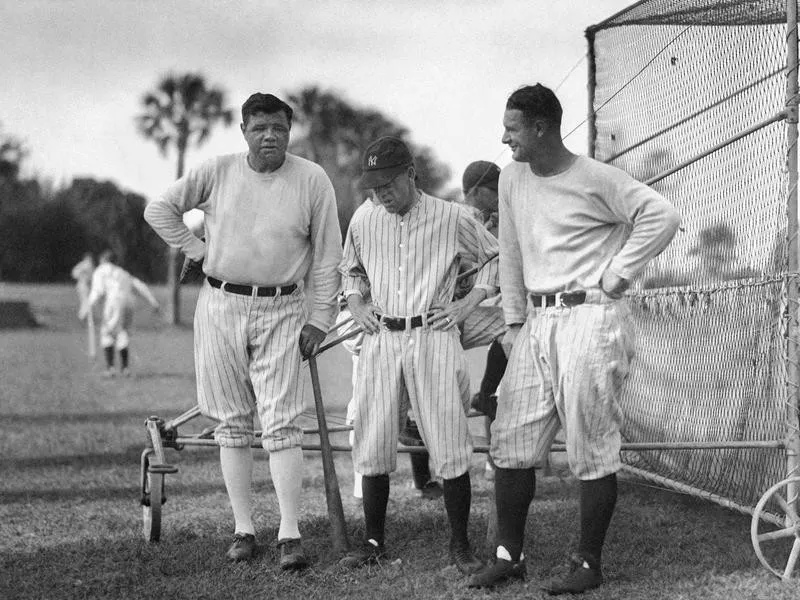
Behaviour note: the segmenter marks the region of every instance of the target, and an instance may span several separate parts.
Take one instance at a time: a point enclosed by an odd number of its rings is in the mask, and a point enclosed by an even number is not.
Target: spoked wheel
[[[142,500],[141,500],[143,512],[143,531],[145,539],[151,542],[156,542],[160,540],[162,505],[166,499],[164,494],[165,488],[164,483],[165,475],[162,473],[154,473],[149,471],[149,462],[147,458],[143,458],[143,471],[142,475],[143,479]]]
[[[797,514],[800,510],[800,477],[791,477],[780,482],[769,489],[761,498],[754,511],[751,524],[751,540],[756,554],[762,564],[772,573],[784,580],[791,578],[800,557],[800,519]],[[766,505],[771,502],[776,504],[784,514],[782,526],[765,522],[762,518]]]

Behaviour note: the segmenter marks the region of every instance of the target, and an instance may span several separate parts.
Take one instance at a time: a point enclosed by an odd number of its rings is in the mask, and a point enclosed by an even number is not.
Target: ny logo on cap
[[[368,160],[368,166],[372,167],[377,165],[377,156],[375,155],[371,155]]]

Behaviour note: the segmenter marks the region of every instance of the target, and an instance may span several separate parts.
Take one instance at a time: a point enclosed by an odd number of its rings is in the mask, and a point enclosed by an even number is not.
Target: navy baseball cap
[[[362,160],[362,174],[359,184],[361,188],[370,189],[382,186],[387,184],[413,164],[413,158],[409,149],[403,141],[394,137],[382,137],[370,144],[364,154]]]
[[[465,170],[462,179],[462,189],[465,195],[474,188],[481,187],[486,187],[494,191],[498,191],[498,182],[501,169],[495,163],[487,161],[476,161],[469,164]]]

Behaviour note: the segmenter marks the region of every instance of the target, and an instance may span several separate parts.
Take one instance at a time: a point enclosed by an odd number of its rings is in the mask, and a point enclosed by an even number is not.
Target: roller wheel
[[[164,483],[165,475],[160,473],[153,473],[147,472],[145,475],[145,487],[142,501],[143,517],[143,531],[145,539],[151,542],[158,542],[160,539],[162,506],[165,500],[164,491]]]
[[[784,580],[791,579],[800,555],[800,502],[797,498],[800,494],[800,477],[791,477],[780,482],[769,489],[761,498],[754,511],[751,524],[751,540],[756,554],[762,564],[772,573]],[[780,508],[783,516],[783,527],[761,519],[768,502]]]

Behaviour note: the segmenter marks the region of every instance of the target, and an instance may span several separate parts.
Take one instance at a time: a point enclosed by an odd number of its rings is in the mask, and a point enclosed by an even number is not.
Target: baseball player
[[[103,350],[106,365],[105,376],[109,378],[114,377],[115,350],[120,354],[120,373],[124,376],[130,376],[129,359],[130,328],[132,323],[135,293],[147,300],[155,311],[159,311],[159,303],[145,284],[122,268],[115,264],[116,260],[114,253],[110,250],[106,250],[100,254],[98,267],[93,271],[91,289],[86,302],[81,308],[79,315],[81,319],[89,317],[94,305],[104,297],[104,306],[100,334],[100,344]]]
[[[385,555],[384,528],[390,483],[388,474],[395,470],[399,428],[410,404],[436,472],[442,477],[445,505],[451,529],[450,558],[461,572],[472,573],[483,565],[471,552],[467,531],[471,499],[469,470],[473,447],[465,412],[469,401],[469,380],[457,325],[488,295],[495,292],[497,242],[463,207],[427,195],[416,188],[414,161],[407,146],[398,138],[386,137],[374,141],[363,154],[361,187],[373,190],[373,203],[363,203],[350,220],[341,267],[343,292],[354,320],[365,332],[359,359],[355,396],[353,458],[355,471],[362,473],[362,491],[366,530],[363,544],[343,558],[343,564],[354,567],[373,562]],[[464,299],[453,301],[456,279],[462,259],[482,266],[472,291]]]
[[[297,570],[308,566],[297,521],[302,488],[303,456],[301,446],[303,432],[297,421],[304,409],[298,381],[302,358],[316,352],[334,318],[340,279],[336,268],[341,258],[341,239],[333,187],[321,166],[287,152],[293,112],[290,106],[272,94],[254,93],[243,103],[241,130],[249,151],[216,157],[191,170],[145,209],[145,218],[167,243],[182,250],[188,259],[201,264],[206,277],[198,297],[194,323],[198,404],[203,414],[220,422],[214,433],[220,449],[221,467],[234,518],[234,539],[226,555],[233,562],[252,558],[256,549],[250,492],[253,463],[254,417],[257,413],[262,429],[261,445],[269,452],[269,465],[281,516],[277,542],[282,570]],[[195,207],[204,213],[204,242],[183,223],[182,215]],[[314,295],[307,310],[304,288],[306,278]]]
[[[91,252],[86,252],[81,261],[74,266],[71,271],[71,277],[75,280],[76,290],[79,300],[79,304],[78,315],[86,314],[85,306],[88,299],[91,288],[92,277],[95,267],[93,256]]]
[[[570,152],[562,143],[560,128],[562,108],[553,91],[539,84],[520,88],[509,96],[503,120],[503,142],[510,147],[514,161],[502,171],[499,183],[500,278],[504,312],[509,330],[503,342],[512,348],[491,433],[491,454],[496,465],[495,488],[498,523],[496,561],[469,579],[470,587],[491,586],[504,579],[525,577],[523,539],[528,510],[535,493],[535,467],[544,461],[556,431],[563,425],[570,469],[580,481],[580,540],[566,576],[548,581],[542,588],[550,594],[577,593],[602,585],[601,551],[617,498],[616,472],[620,469],[621,413],[618,401],[633,352],[629,308],[622,298],[632,278],[672,240],[681,219],[672,205],[656,192],[616,168]]]

